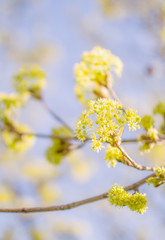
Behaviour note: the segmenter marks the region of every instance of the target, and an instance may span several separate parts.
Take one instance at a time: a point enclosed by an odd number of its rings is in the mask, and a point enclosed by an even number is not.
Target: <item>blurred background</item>
[[[141,1],[135,0],[67,0],[63,1],[47,0],[0,0],[0,91],[9,93],[13,91],[11,82],[13,77],[25,63],[37,64],[44,69],[47,77],[47,86],[43,93],[47,104],[73,128],[82,109],[74,93],[75,80],[74,75],[74,64],[80,61],[80,57],[83,51],[90,50],[95,46],[100,46],[110,50],[115,55],[119,56],[125,65],[122,78],[116,80],[114,88],[124,105],[137,109],[140,115],[151,114],[154,105],[164,99],[165,79],[165,2],[160,0],[145,0]],[[104,151],[97,153],[92,151],[88,144],[80,150],[74,151],[70,156],[65,158],[59,166],[52,165],[45,159],[45,152],[51,141],[44,139],[36,139],[35,143],[31,149],[21,154],[16,154],[6,148],[3,142],[0,143],[0,205],[13,207],[26,206],[39,206],[66,203],[83,199],[106,192],[115,183],[129,185],[148,174],[117,164],[116,169],[108,168],[104,160]],[[126,208],[120,209],[113,207],[105,200],[63,212],[39,213],[25,215],[17,214],[0,214],[0,240],[52,240],[56,239],[65,240],[81,240],[136,239],[141,240],[164,239],[165,231],[165,186],[157,188],[142,186],[141,191],[147,193],[149,204],[147,212],[142,216]],[[35,132],[51,134],[51,128],[59,125],[42,107],[39,101],[31,100],[19,114],[19,119],[30,126]],[[129,144],[126,148],[131,156],[138,162],[144,165],[164,165],[165,150],[164,146],[155,147],[150,154],[140,154],[138,144]],[[125,137],[130,138],[137,136],[139,132],[132,133],[125,133]]]

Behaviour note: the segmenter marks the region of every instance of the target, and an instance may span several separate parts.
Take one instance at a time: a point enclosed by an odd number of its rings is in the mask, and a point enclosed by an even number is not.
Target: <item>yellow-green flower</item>
[[[19,125],[15,124],[14,127],[15,131],[10,130],[12,129],[7,129],[3,130],[2,135],[2,137],[6,145],[13,150],[17,152],[19,152],[25,150],[30,147],[31,147],[34,141],[34,137],[26,134],[20,134],[23,133],[27,133],[31,132],[30,128],[28,126],[24,125]]]
[[[14,76],[13,81],[13,86],[17,92],[22,94],[22,93],[30,95],[34,97],[35,98],[40,99],[42,95],[41,92],[43,88],[45,85],[45,75],[44,71],[37,66],[34,66],[30,67],[26,65],[20,70],[18,74]]]
[[[119,140],[123,131],[123,126],[130,123],[134,126],[133,129],[139,127],[140,118],[135,111],[131,110],[131,109],[124,111],[121,104],[114,100],[108,99],[99,98],[98,100],[93,100],[89,101],[88,106],[88,110],[84,110],[77,121],[75,133],[76,137],[82,141],[86,140],[87,136],[90,136],[92,140],[92,144],[93,150],[98,151],[104,146],[101,145],[105,142],[112,144]]]
[[[62,126],[62,127],[57,128],[53,128],[52,133],[52,135],[57,136],[65,137],[63,139],[53,138],[52,139],[52,143],[50,147],[49,146],[46,152],[46,156],[49,162],[53,164],[57,165],[61,163],[63,157],[67,155],[69,152],[69,148],[71,145],[71,144],[67,138],[71,136],[71,132],[67,128]],[[66,136],[66,140],[65,138]]]
[[[115,186],[111,187],[111,188],[108,193],[109,197],[108,199],[111,204],[117,206],[122,207],[127,206],[131,209],[129,210],[135,211],[138,213],[142,214],[146,211],[148,202],[147,203],[147,198],[145,194],[139,193],[137,192],[134,194],[127,193],[122,186],[116,184]]]
[[[22,94],[20,95],[13,93],[10,94],[0,93],[0,119],[3,120],[4,120],[5,117],[11,117],[11,114],[18,108],[23,106],[26,100],[26,96]]]
[[[107,147],[105,155],[105,160],[109,167],[110,166],[115,167],[116,163],[117,163],[116,161],[122,162],[123,160],[124,162],[124,158],[120,150],[116,147],[114,147],[109,144]]]
[[[113,79],[112,72],[116,74],[119,78],[121,76],[123,65],[120,59],[116,56],[115,56],[109,51],[103,48],[99,47],[95,47],[90,51],[88,51],[84,52],[81,58],[81,62],[75,65],[75,71],[76,83],[75,92],[78,98],[81,103],[85,104],[87,103],[89,99],[94,99],[98,97],[103,97],[106,93],[107,95],[106,88],[110,81],[112,84]]]

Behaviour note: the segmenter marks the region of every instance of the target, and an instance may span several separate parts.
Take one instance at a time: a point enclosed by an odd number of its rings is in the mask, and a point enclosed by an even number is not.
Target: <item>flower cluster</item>
[[[42,69],[41,69],[37,66],[27,67],[29,66],[24,66],[19,72],[18,74],[14,76],[13,82],[13,86],[17,92],[22,94],[23,93],[29,95],[30,95],[35,98],[40,99],[42,96],[41,91],[42,89],[45,85],[45,74]]]
[[[33,137],[25,135],[27,136],[20,135],[20,131],[26,132],[30,132],[28,127],[24,125],[20,125],[20,126],[14,121],[15,113],[17,110],[25,104],[26,96],[21,94],[22,95],[14,94],[16,93],[10,94],[8,94],[0,93],[0,123],[2,135],[2,137],[6,145],[13,150],[18,152],[24,150],[32,145],[33,141]]]
[[[25,101],[25,96],[23,95],[19,95],[14,93],[10,94],[0,93],[0,120],[3,121],[1,120],[5,121],[6,118],[11,118],[13,113],[14,113],[14,111],[20,107],[22,107],[24,105]]]
[[[79,118],[77,122],[75,133],[76,137],[82,141],[86,140],[87,136],[87,131],[91,132],[91,136],[93,140],[94,143],[96,139],[97,140],[101,142],[107,142],[112,143],[114,140],[114,138],[118,139],[121,135],[123,130],[123,126],[128,123],[129,129],[130,130],[134,130],[138,128],[139,128],[140,117],[137,115],[136,111],[135,111],[131,109],[124,111],[121,104],[114,100],[108,99],[100,98],[97,100],[93,100],[89,101],[88,106],[88,110],[83,111]]]
[[[98,152],[103,147],[103,143],[106,142],[111,144],[111,147],[108,147],[106,155],[106,161],[109,162],[114,161],[114,159],[118,159],[118,160],[122,161],[120,152],[116,150],[116,148],[112,149],[112,146],[115,147],[115,143],[119,141],[125,125],[127,124],[130,130],[134,130],[139,127],[140,118],[135,111],[131,109],[127,110],[123,110],[122,105],[116,101],[109,99],[100,98],[97,100],[93,100],[89,101],[88,106],[88,110],[83,111],[79,118],[77,122],[75,133],[76,137],[82,141],[85,141],[87,138],[87,134],[91,136],[92,142],[92,146],[93,150]]]
[[[115,166],[117,162],[115,161],[122,162],[124,161],[124,158],[120,150],[116,147],[114,147],[109,144],[107,147],[105,155],[105,161],[109,167],[110,166],[115,167]]]
[[[127,193],[124,189],[123,186],[117,185],[115,185],[110,189],[108,194],[109,198],[108,199],[111,204],[117,206],[121,207],[126,206],[127,206],[131,209],[129,210],[135,211],[141,214],[142,214],[146,211],[147,207],[147,198],[145,194],[142,194],[137,192],[134,194]]]
[[[165,177],[165,168],[163,167],[157,167],[155,170],[155,172],[156,176],[154,177],[149,178],[147,182],[149,185],[152,184],[155,186],[153,187],[157,187],[163,183],[164,183]]]
[[[88,52],[84,52],[81,58],[81,62],[80,63],[75,65],[75,75],[77,84],[75,88],[75,92],[78,98],[81,103],[85,104],[89,101],[87,100],[90,99],[99,97],[103,97],[107,94],[107,90],[106,88],[108,85],[110,80],[111,84],[113,80],[113,77],[111,73],[113,72],[119,77],[121,76],[123,65],[120,59],[116,56],[115,56],[109,51],[103,48],[99,47],[95,47],[95,48]]]
[[[17,124],[12,122],[12,124],[11,126],[7,128],[2,131],[2,136],[4,141],[7,146],[16,152],[22,151],[25,150],[31,146],[33,146],[32,145],[34,141],[34,137],[29,135],[25,135],[30,132],[30,128],[28,126],[24,125],[17,125]],[[23,134],[24,132],[25,134]]]
[[[163,121],[161,125],[160,126],[159,131],[161,134],[165,134],[165,120],[164,122],[165,116],[165,102],[161,102],[159,103],[155,106],[155,107],[153,111],[154,114],[159,114],[162,118]]]
[[[125,113],[126,121],[128,125],[130,131],[133,131],[137,129],[138,128],[140,128],[139,124],[141,120],[141,118],[137,115],[137,111],[136,111],[132,109],[128,109],[128,111],[126,108]]]
[[[155,114],[159,114],[162,118],[163,121],[162,122],[158,128],[158,131],[154,126],[154,122],[155,122],[152,116],[148,115],[144,116],[141,121],[141,124],[143,128],[144,128],[147,133],[147,134],[140,136],[139,140],[142,142],[143,142],[143,144],[140,149],[141,150],[145,150],[145,151],[149,150],[155,145],[161,134],[165,134],[165,120],[164,122],[165,116],[165,102],[160,102],[154,107],[153,112]]]
[[[163,116],[164,118],[165,116],[165,102],[161,102],[159,103],[155,106],[153,111],[155,115],[156,114],[159,114]]]
[[[159,134],[156,128],[154,128],[154,119],[149,115],[145,115],[141,120],[141,124],[143,128],[144,128],[147,133],[147,134],[140,136],[139,140],[142,142],[143,142],[143,144],[140,148],[140,150],[145,151],[149,151],[154,145],[158,139],[159,135],[157,134]]]
[[[52,132],[52,136],[61,137],[63,137],[60,139],[56,138],[52,138],[52,145],[48,148],[46,152],[46,156],[49,162],[56,165],[60,164],[64,155],[65,157],[69,152],[69,148],[71,145],[71,144],[68,139],[71,135],[70,129],[69,131],[66,127],[61,127],[59,128],[53,128]]]

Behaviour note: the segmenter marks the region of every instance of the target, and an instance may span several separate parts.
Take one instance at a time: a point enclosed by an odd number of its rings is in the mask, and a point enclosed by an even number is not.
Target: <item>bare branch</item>
[[[77,138],[73,136],[74,137],[68,137],[51,134],[50,136],[50,134],[36,133],[30,133],[22,132],[19,134],[23,135],[34,136],[34,137],[43,138],[53,139],[68,140],[79,140]]]
[[[26,207],[20,208],[0,208],[0,212],[7,213],[30,213],[43,212],[47,212],[58,211],[67,210],[78,207],[79,206],[94,202],[108,198],[108,192],[106,192],[106,193],[82,200],[66,204],[53,206],[41,207],[34,207],[30,208]],[[148,179],[155,176],[155,173],[154,173],[138,181],[131,185],[124,187],[125,191],[129,191],[138,189],[141,185],[145,184]]]
[[[116,146],[119,148],[123,155],[128,161],[127,160],[126,164],[139,170],[141,170],[154,171],[154,168],[146,166],[141,166],[143,165],[138,164],[131,158],[120,144],[116,143]]]
[[[107,73],[107,88],[110,94],[113,98],[115,100],[121,104],[122,105],[120,100],[115,91],[113,90],[111,81],[109,80],[109,76]]]
[[[54,118],[63,125],[69,130],[72,132],[73,132],[72,128],[61,118],[53,111],[50,109],[50,108],[43,99],[44,98],[40,99],[40,101],[41,101],[43,106],[50,114],[50,115],[54,116],[52,117]]]
[[[140,141],[136,138],[134,139],[125,139],[121,140],[122,145],[123,144],[130,143],[136,143]]]

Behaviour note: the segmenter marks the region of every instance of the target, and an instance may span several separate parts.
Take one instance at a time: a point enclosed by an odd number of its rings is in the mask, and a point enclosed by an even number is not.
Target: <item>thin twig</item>
[[[111,85],[112,84],[110,84],[109,83],[108,90],[113,98],[115,100],[121,104],[122,105],[120,100],[113,89]]]
[[[69,137],[67,137],[51,134],[53,135],[41,133],[32,133],[22,132],[19,134],[23,135],[34,136],[34,137],[43,138],[56,139],[67,140],[71,140],[80,141],[79,139],[73,136]],[[136,143],[140,141],[137,139],[124,139],[120,141],[122,142],[121,143],[125,144],[128,143]],[[84,143],[85,143],[92,140],[93,139],[88,137],[84,142],[82,145],[84,145]]]
[[[110,80],[109,79],[109,74],[107,74],[107,89],[110,94],[113,98],[115,100],[121,104],[122,105],[120,100],[116,93],[115,92],[112,87],[112,84]]]
[[[72,151],[77,150],[81,148],[85,145],[86,142],[82,142],[84,143],[78,145],[74,145],[73,147],[68,150]]]
[[[56,139],[67,140],[71,140],[80,141],[79,139],[73,136],[69,137],[67,137],[51,134],[53,135],[48,134],[38,133],[32,133],[23,132],[19,133],[22,135],[35,136],[33,137],[43,138]],[[125,139],[121,140],[121,143],[125,144],[128,143],[136,143],[140,140],[136,139]],[[93,139],[88,137],[84,142],[82,145],[84,145],[84,143],[85,143],[92,140]]]
[[[136,138],[134,139],[125,139],[121,140],[122,145],[123,144],[130,143],[136,143],[140,141]]]
[[[45,212],[58,211],[67,210],[78,207],[79,206],[94,202],[108,198],[108,192],[107,192],[100,195],[82,200],[66,204],[53,206],[39,207],[32,207],[14,208],[0,208],[0,212],[7,213],[28,213]],[[150,177],[154,177],[155,175],[155,173],[152,174],[138,181],[131,185],[127,186],[124,188],[126,192],[127,191],[136,190],[140,186],[146,183],[146,182]]]
[[[116,145],[122,153],[124,157],[128,160],[127,165],[128,165],[135,168],[139,170],[154,171],[154,168],[146,166],[145,166],[138,164],[131,158],[120,144],[116,143]]]
[[[40,138],[56,139],[65,140],[79,140],[77,138],[73,136],[69,137],[62,136],[51,134],[53,135],[38,133],[30,133],[22,132],[19,134],[23,135],[32,136]]]
[[[73,132],[72,128],[61,118],[53,111],[52,112],[52,108],[51,110],[50,108],[43,99],[39,100],[41,101],[43,106],[50,114],[50,115],[54,116],[52,117],[54,118],[63,125],[69,130],[72,132]]]

